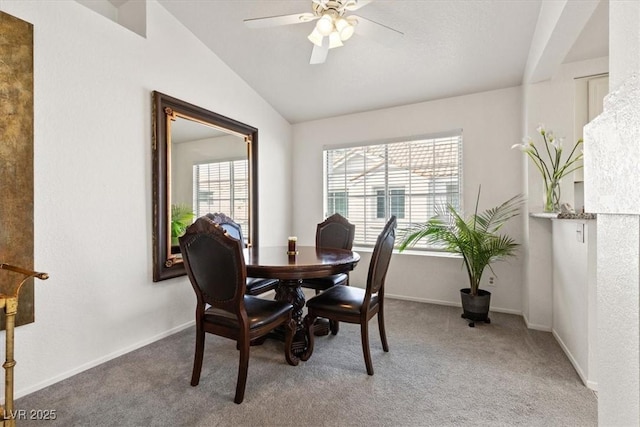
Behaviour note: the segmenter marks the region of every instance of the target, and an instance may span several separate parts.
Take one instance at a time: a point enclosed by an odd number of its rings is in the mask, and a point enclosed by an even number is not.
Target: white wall
[[[528,113],[525,134],[532,137],[536,143],[541,143],[541,137],[536,132],[537,124],[544,123],[546,130],[553,130],[557,137],[565,137],[564,147],[571,147],[583,135],[576,135],[574,126],[575,116],[575,97],[576,79],[579,78],[608,72],[608,56],[596,59],[571,63],[563,64],[553,78],[539,83],[529,85],[528,89],[527,108]],[[528,160],[529,203],[529,212],[542,212],[543,182],[539,171]],[[574,205],[574,190],[573,186],[574,176],[570,174],[563,178],[561,185],[561,203],[566,201]]]
[[[157,90],[259,128],[260,135],[260,240],[266,244],[283,241],[288,234],[289,215],[280,207],[291,205],[289,176],[291,129],[286,121],[155,1],[148,2],[146,39],[73,1],[45,1],[33,2],[0,0],[0,10],[34,24],[35,174],[35,269],[50,273],[50,280],[35,283],[35,323],[16,329],[16,396],[24,395],[177,330],[192,321],[195,299],[186,277],[152,284],[151,115],[151,91]],[[265,165],[285,165],[276,169]]]
[[[481,209],[492,207],[520,192],[522,187],[521,153],[509,148],[521,140],[521,93],[518,87],[487,92],[298,124],[293,126],[293,225],[290,233],[297,235],[301,244],[314,244],[315,224],[323,220],[322,148],[326,145],[372,141],[441,132],[463,128],[463,191],[464,205],[469,207],[474,205],[479,183],[482,184]],[[387,278],[387,294],[410,299],[460,305],[459,289],[469,285],[460,259],[448,257],[430,257],[403,253],[394,255]],[[521,290],[522,262],[519,256],[508,261],[496,264],[495,269],[498,276],[498,286],[492,289],[492,310],[521,313]],[[352,283],[365,283],[370,255],[361,250],[362,261],[352,274]],[[514,221],[504,228],[520,243],[523,235],[520,221]]]
[[[530,135],[538,144],[540,138],[535,129],[542,122],[547,130],[553,130],[556,136],[566,138],[565,142],[566,146],[572,145],[579,138],[574,134],[575,104],[575,78],[604,73],[608,72],[608,58],[604,57],[592,60],[563,64],[551,80],[524,86],[526,104],[523,108],[526,112],[524,135]],[[551,331],[553,318],[552,297],[551,222],[547,219],[525,217],[526,223],[527,264],[525,268],[523,300],[523,315],[530,328]],[[533,166],[530,160],[526,158],[525,169],[528,199],[527,212],[542,212],[543,181],[539,171]],[[570,202],[574,206],[573,175],[568,175],[563,180],[561,186],[561,200]]]
[[[580,377],[587,387],[597,391],[597,370],[595,357],[597,347],[596,270],[597,220],[552,219],[553,271],[553,322],[552,333],[566,354]]]
[[[638,425],[640,418],[640,304],[640,177],[637,172],[640,161],[640,50],[640,3],[631,1],[610,1],[610,94],[605,99],[603,113],[585,128],[585,208],[598,213],[597,293],[598,315],[598,423],[604,426],[623,426]]]

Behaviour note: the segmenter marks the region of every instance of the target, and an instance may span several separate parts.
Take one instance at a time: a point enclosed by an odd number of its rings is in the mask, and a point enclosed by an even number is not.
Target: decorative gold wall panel
[[[33,270],[34,259],[33,226],[33,41],[33,25],[0,11],[0,262],[16,265]],[[34,322],[34,301],[33,278],[23,286],[20,295],[16,325]],[[0,275],[0,293],[12,295],[15,287],[20,281],[20,275],[13,273]],[[4,317],[1,317],[0,326],[4,329]]]

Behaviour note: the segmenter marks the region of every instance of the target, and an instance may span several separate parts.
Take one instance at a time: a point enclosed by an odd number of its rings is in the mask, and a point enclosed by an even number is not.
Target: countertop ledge
[[[593,220],[597,218],[597,214],[593,213],[530,213],[529,215],[536,218],[557,219],[576,219],[589,220]]]

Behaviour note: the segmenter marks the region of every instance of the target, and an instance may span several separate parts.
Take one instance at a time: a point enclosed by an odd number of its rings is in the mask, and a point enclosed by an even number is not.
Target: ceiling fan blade
[[[314,45],[311,56],[310,60],[310,64],[319,64],[324,63],[327,57],[329,49],[329,37],[323,37],[322,46]]]
[[[368,19],[353,15],[349,15],[349,18],[354,18],[358,21],[355,30],[355,34],[363,35],[374,39],[384,44],[389,44],[401,38],[405,34],[388,26],[387,26]]]
[[[309,22],[319,18],[312,13],[308,12],[309,13],[302,13],[287,15],[282,15],[267,17],[246,19],[243,21],[248,28],[263,28]]]
[[[345,9],[350,11],[354,11],[359,9],[365,6],[373,1],[374,0],[349,0],[345,6]]]

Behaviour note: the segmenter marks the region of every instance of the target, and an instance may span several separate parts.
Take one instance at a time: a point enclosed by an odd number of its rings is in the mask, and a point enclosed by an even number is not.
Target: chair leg
[[[337,321],[331,320],[329,322],[331,334],[336,336],[339,331],[339,322]]]
[[[368,331],[368,322],[365,320],[361,325],[361,336],[363,352],[367,371],[368,375],[374,375],[374,372],[370,353]]]
[[[291,319],[285,326],[285,344],[284,348],[286,361],[293,366],[297,366],[300,359],[293,353],[292,348],[293,340],[296,330],[297,325],[295,320]]]
[[[205,338],[205,334],[203,329],[197,328],[196,335],[196,340],[194,360],[191,383],[192,386],[197,386],[199,382],[203,361],[203,357]]]
[[[300,359],[303,361],[307,361],[311,356],[313,352],[314,344],[314,325],[316,318],[316,316],[312,314],[314,313],[310,313],[306,315],[303,322],[305,329],[306,333],[306,337],[308,341],[307,349],[301,354]]]
[[[330,320],[330,328],[331,334],[335,336],[339,331],[339,323],[338,321]],[[347,274],[347,278],[344,284],[340,286],[349,286],[349,277]]]
[[[389,352],[389,348],[386,335],[384,320],[384,312],[383,305],[380,305],[378,315],[377,313],[379,330],[382,343],[383,349],[385,352]]]
[[[242,337],[239,341],[240,345],[240,356],[236,392],[234,400],[235,403],[238,404],[242,403],[244,396],[247,378],[249,357],[250,345],[248,339],[242,339]]]

